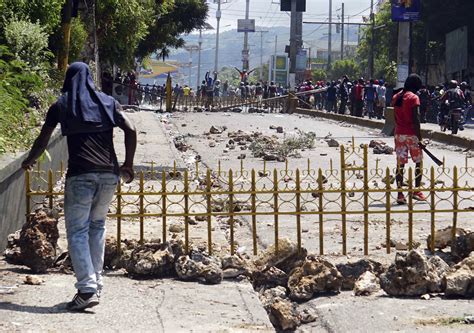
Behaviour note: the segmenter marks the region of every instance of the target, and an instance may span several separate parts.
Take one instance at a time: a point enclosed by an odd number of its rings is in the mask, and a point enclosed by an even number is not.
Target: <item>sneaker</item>
[[[93,307],[99,304],[99,300],[96,294],[97,293],[82,293],[78,292],[74,297],[72,301],[68,303],[67,304],[67,309],[70,311],[81,311],[85,309]]]
[[[426,201],[427,199],[423,193],[421,192],[414,192],[413,195],[413,199],[419,201]]]
[[[407,201],[403,193],[399,193],[397,199],[397,204],[402,205],[406,205],[407,203]]]

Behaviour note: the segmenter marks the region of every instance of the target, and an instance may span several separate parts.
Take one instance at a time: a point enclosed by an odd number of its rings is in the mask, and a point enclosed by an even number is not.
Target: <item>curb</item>
[[[321,111],[296,108],[295,114],[307,115],[320,118],[338,121],[344,121],[348,123],[371,128],[383,129],[384,125],[384,121],[374,120],[370,119],[332,113],[329,113]],[[421,133],[423,138],[471,150],[474,150],[474,139],[463,137],[442,132],[425,129],[421,129]]]

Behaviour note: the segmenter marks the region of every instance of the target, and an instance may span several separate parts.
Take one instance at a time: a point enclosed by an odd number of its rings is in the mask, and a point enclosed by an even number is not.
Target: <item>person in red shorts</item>
[[[421,167],[423,157],[422,148],[422,141],[420,127],[419,109],[420,105],[420,100],[416,93],[420,90],[422,83],[421,78],[415,74],[411,74],[406,80],[402,91],[395,95],[392,100],[392,105],[395,110],[395,148],[397,159],[397,169],[396,180],[399,191],[403,187],[404,168],[408,161],[409,155],[416,165],[415,172],[415,187],[420,188],[422,176]],[[420,201],[426,201],[426,198],[422,192],[418,191],[413,193],[413,199]],[[402,205],[407,203],[404,194],[400,191],[397,198],[397,203]]]

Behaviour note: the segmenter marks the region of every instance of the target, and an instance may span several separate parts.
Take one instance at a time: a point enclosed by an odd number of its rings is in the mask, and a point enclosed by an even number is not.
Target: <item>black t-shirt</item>
[[[111,172],[119,175],[119,168],[113,141],[113,130],[108,130],[103,132],[75,134],[67,136],[67,141],[69,157],[68,164],[68,169],[66,177],[70,177],[86,173],[97,172]],[[48,111],[46,118],[45,124],[50,127],[56,127],[59,122],[59,116],[60,108],[55,102]],[[116,103],[116,110],[114,114],[114,118],[116,125],[123,123],[124,119],[120,113],[121,108],[120,104]]]

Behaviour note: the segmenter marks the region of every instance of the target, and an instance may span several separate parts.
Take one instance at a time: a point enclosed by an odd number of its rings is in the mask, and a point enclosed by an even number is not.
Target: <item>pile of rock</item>
[[[383,154],[392,155],[394,151],[394,148],[389,146],[386,142],[379,140],[371,140],[369,144],[369,148],[373,148],[373,153],[376,154]]]
[[[5,257],[8,262],[13,264],[24,265],[28,267],[35,273],[45,273],[47,269],[52,268],[59,253],[57,242],[59,235],[57,226],[58,222],[58,216],[57,211],[49,210],[39,209],[28,220],[23,226],[21,230],[8,236],[8,243],[5,252]]]

